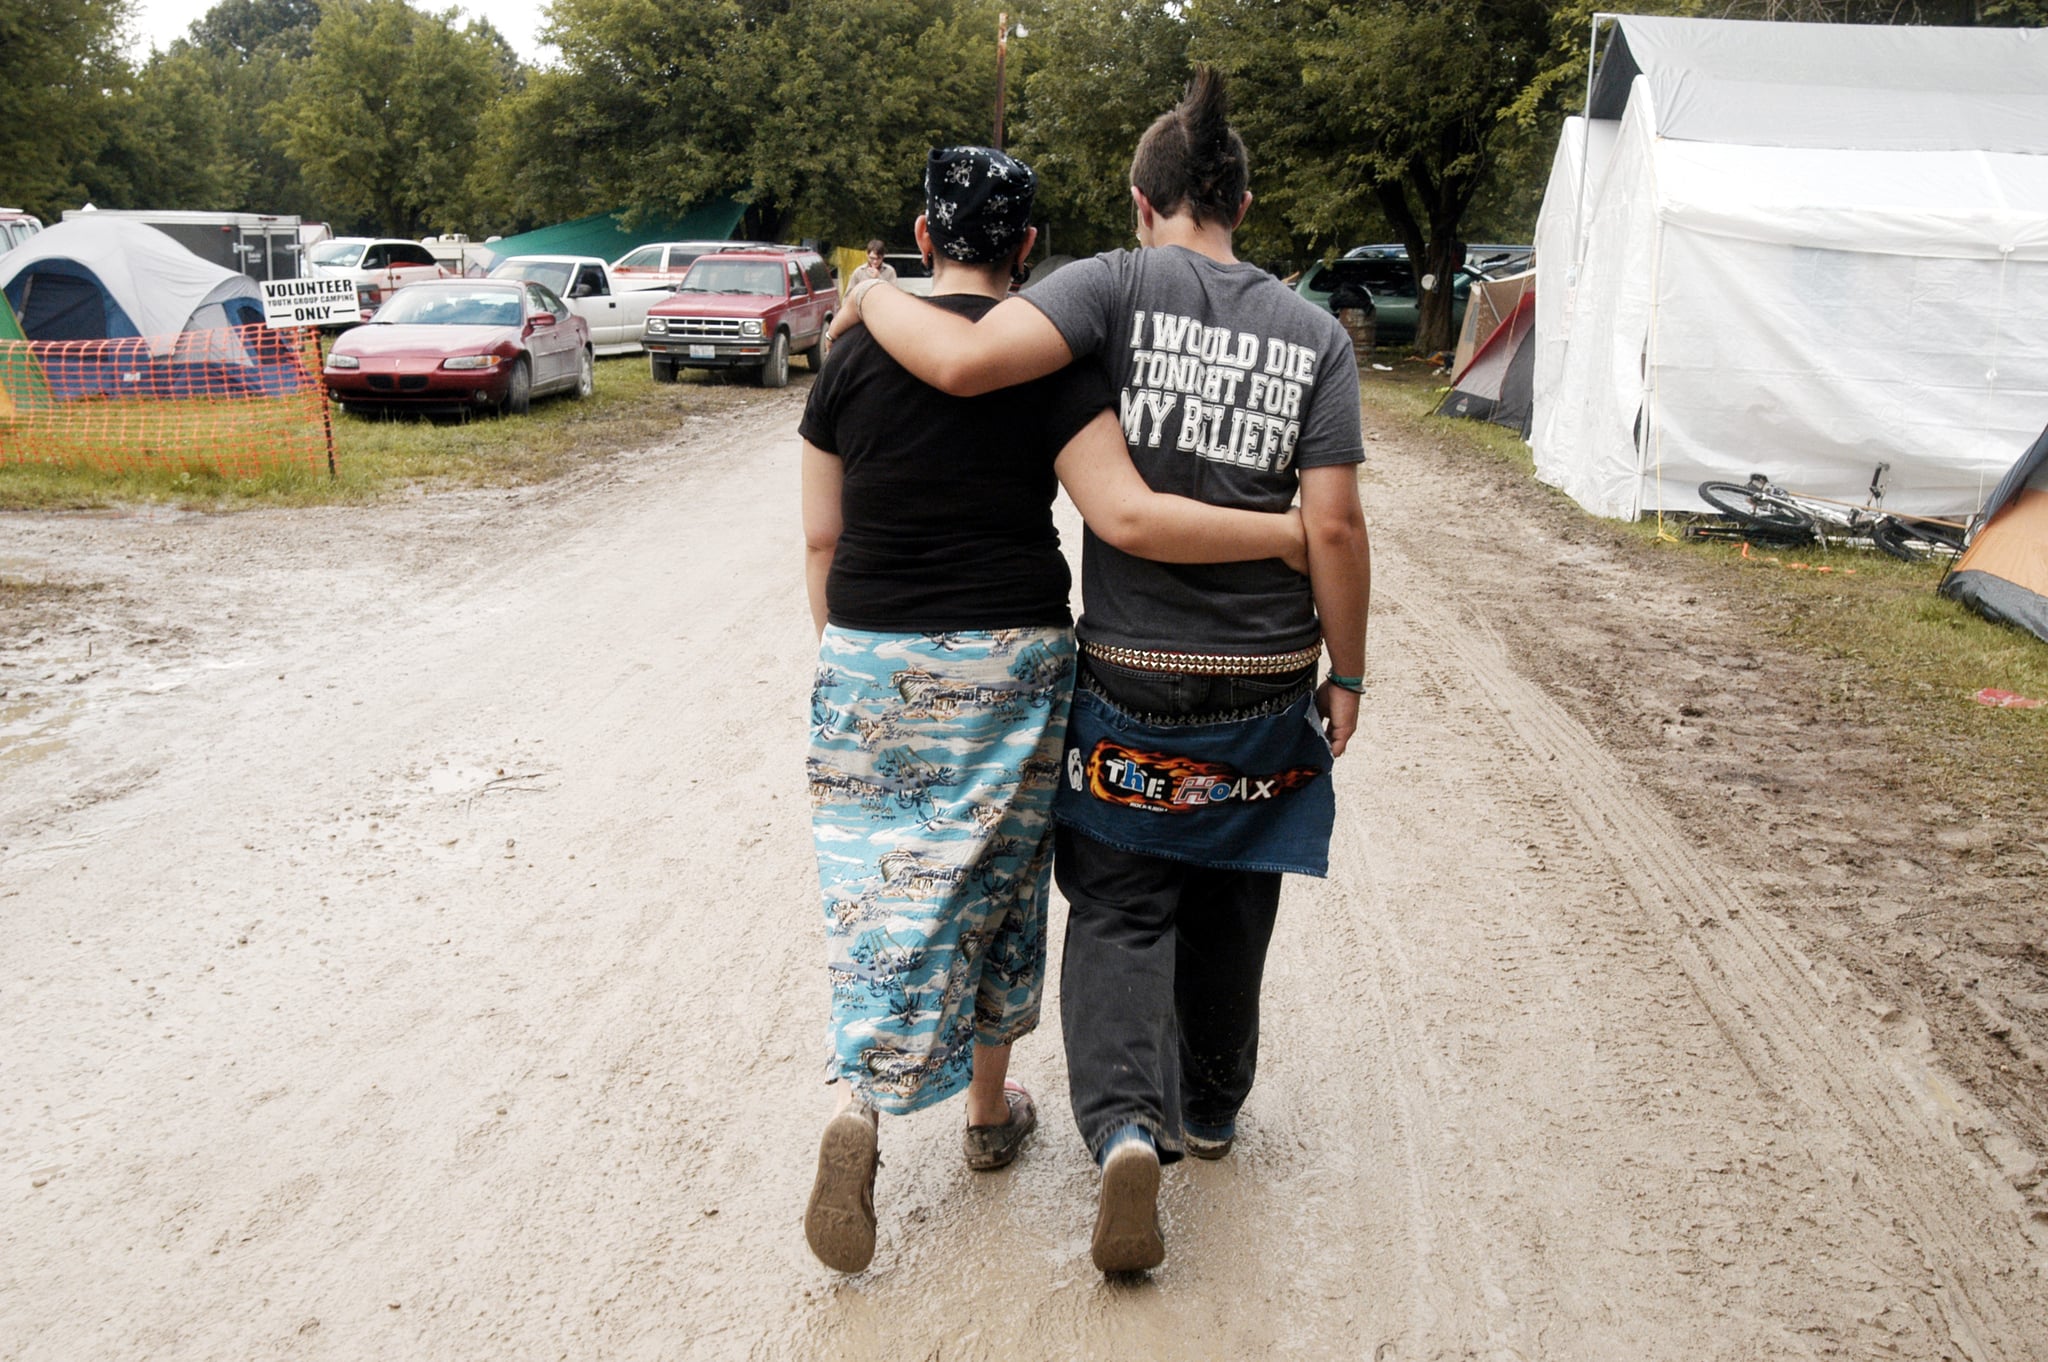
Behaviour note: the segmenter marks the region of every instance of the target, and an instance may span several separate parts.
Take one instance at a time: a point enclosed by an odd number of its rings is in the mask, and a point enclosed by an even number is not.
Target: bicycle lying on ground
[[[1884,511],[1881,506],[1888,464],[1880,463],[1873,474],[1870,504],[1849,503],[1790,492],[1759,472],[1743,484],[1712,481],[1699,484],[1699,496],[1734,524],[1730,526],[1696,524],[1687,528],[1690,538],[1736,537],[1778,545],[1870,546],[1904,561],[1952,558],[1962,553],[1969,524],[1950,519]]]

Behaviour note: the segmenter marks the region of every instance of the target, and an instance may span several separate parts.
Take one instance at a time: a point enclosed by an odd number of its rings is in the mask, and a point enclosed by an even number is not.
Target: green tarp
[[[50,398],[46,379],[35,355],[27,343],[10,304],[4,294],[0,294],[0,419],[12,418],[19,410],[48,405]]]
[[[662,215],[647,216],[630,229],[623,225],[624,211],[593,215],[489,242],[487,247],[501,257],[532,255],[584,255],[613,261],[635,247],[652,242],[729,239],[743,216],[744,206],[723,197],[698,207],[679,219]]]

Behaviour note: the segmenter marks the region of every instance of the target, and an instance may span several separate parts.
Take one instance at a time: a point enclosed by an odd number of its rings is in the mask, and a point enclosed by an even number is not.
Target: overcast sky
[[[545,0],[495,0],[487,7],[480,5],[450,4],[450,0],[427,0],[415,6],[433,14],[454,6],[470,17],[487,18],[522,58],[531,63],[554,57],[554,49],[541,46],[537,35],[542,23]],[[190,25],[212,8],[216,0],[136,0],[133,9],[134,54],[139,58],[147,55],[152,48],[163,49],[174,39],[185,35]]]

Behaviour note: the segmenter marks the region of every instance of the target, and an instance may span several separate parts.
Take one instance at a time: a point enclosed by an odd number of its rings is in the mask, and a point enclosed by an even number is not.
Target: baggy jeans
[[[1205,1126],[1230,1125],[1253,1085],[1257,1058],[1260,987],[1283,879],[1279,873],[1215,869],[1113,848],[1061,825],[1055,832],[1054,877],[1069,906],[1061,979],[1061,1009],[1073,1115],[1092,1155],[1098,1157],[1110,1135],[1133,1123],[1151,1132],[1164,1164],[1183,1157],[1183,1117]],[[1231,677],[1139,672],[1083,657],[1081,682],[1124,709],[1153,718],[1207,718],[1288,701],[1313,682],[1314,670],[1274,677]]]

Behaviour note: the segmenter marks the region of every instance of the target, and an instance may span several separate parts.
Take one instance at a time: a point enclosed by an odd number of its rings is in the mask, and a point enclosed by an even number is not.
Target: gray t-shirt
[[[1150,487],[1219,505],[1270,511],[1284,510],[1296,496],[1299,468],[1363,462],[1356,361],[1349,337],[1334,317],[1291,292],[1270,273],[1247,263],[1224,265],[1178,246],[1107,253],[1063,267],[1022,294],[1053,322],[1077,358],[1097,355],[1120,392],[1120,412],[1132,459]],[[1288,652],[1320,641],[1309,580],[1278,561],[1176,566],[1135,558],[1088,534],[1084,539],[1082,639],[1131,647],[1244,655]]]

